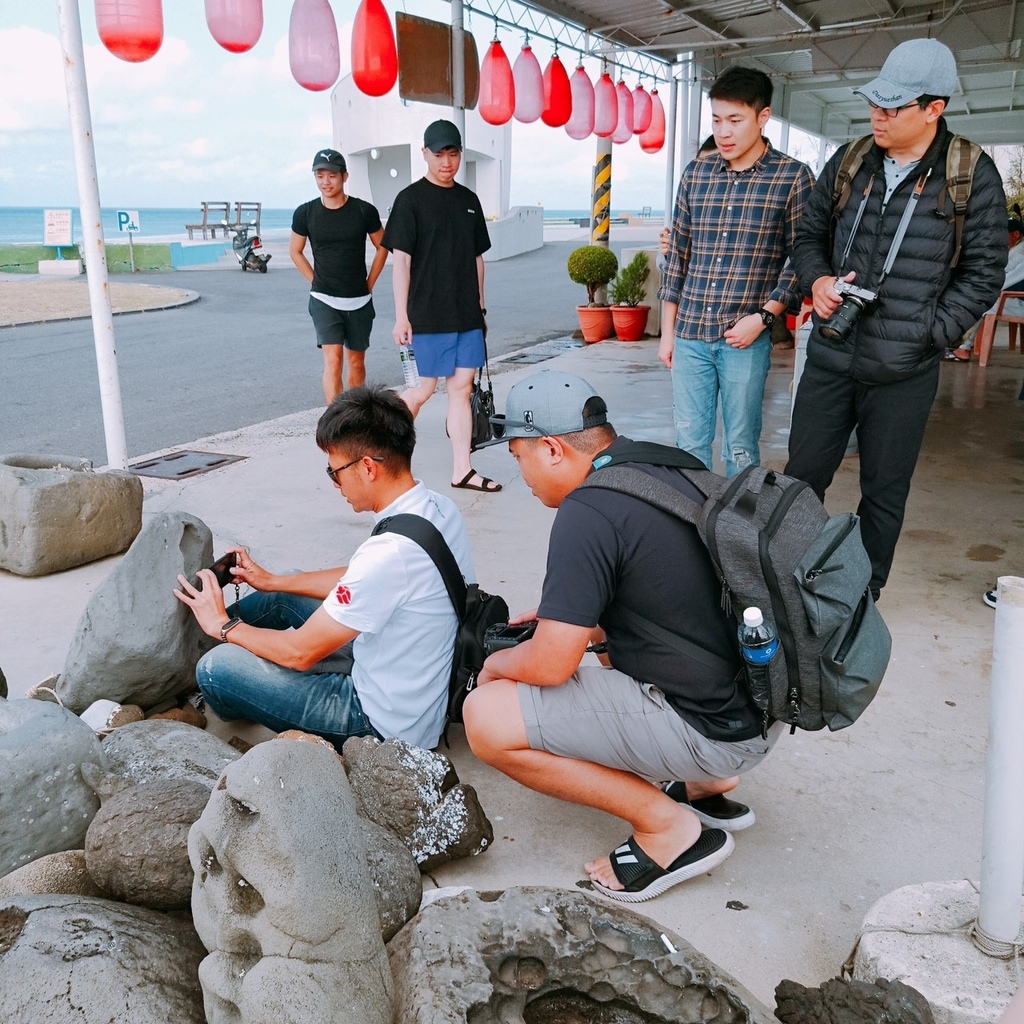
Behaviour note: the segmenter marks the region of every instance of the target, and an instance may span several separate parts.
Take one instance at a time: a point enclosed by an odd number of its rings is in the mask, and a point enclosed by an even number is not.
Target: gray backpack
[[[647,442],[632,442],[600,455],[594,462],[595,469],[581,486],[601,487],[634,496],[696,526],[723,586],[723,609],[741,618],[744,607],[758,606],[779,637],[779,651],[769,664],[768,691],[750,693],[765,718],[807,730],[840,729],[852,724],[874,698],[889,661],[892,640],[868,589],[871,567],[860,536],[859,518],[851,512],[830,517],[808,484],[762,467],[750,467],[729,480],[708,470],[695,457],[678,449]],[[698,505],[670,485],[627,462],[676,467],[707,499]],[[706,663],[715,656],[643,619],[649,633],[683,653]]]

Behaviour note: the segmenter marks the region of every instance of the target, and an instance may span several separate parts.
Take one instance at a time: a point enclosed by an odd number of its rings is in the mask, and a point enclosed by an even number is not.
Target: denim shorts
[[[425,378],[446,378],[452,375],[456,368],[478,368],[484,366],[484,338],[481,328],[468,331],[437,333],[414,333],[413,344],[419,375]]]
[[[325,345],[342,345],[352,352],[363,352],[368,349],[375,313],[372,298],[356,310],[339,310],[310,295],[308,306],[309,313],[313,321],[317,339],[317,347],[321,348]]]

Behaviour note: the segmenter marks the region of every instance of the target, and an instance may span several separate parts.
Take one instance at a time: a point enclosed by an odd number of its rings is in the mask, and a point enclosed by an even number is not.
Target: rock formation
[[[776,988],[776,1017],[786,1024],[934,1024],[934,1017],[926,998],[915,989],[901,982],[878,978],[873,984],[861,981],[833,978],[816,988],[809,988],[789,980],[783,980]]]

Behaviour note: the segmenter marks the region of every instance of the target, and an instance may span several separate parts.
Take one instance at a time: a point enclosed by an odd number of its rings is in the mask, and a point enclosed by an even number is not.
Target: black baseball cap
[[[462,149],[462,139],[459,130],[455,124],[447,120],[441,119],[430,124],[425,130],[423,140],[424,147],[436,154],[447,148]]]
[[[318,151],[314,157],[312,167],[314,172],[320,169],[324,169],[340,173],[344,173],[348,170],[345,159],[341,153],[333,149],[327,148]]]

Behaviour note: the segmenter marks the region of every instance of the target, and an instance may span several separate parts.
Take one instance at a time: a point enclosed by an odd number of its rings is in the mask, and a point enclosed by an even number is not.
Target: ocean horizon
[[[44,209],[72,209],[72,237],[76,243],[82,239],[81,219],[78,208],[54,204],[46,207],[0,207],[0,245],[21,244],[44,245]],[[159,237],[174,237],[187,240],[186,224],[199,222],[202,213],[198,207],[173,208],[138,208],[139,230],[134,237],[140,239]],[[261,212],[261,229],[263,233],[290,229],[293,208],[265,208]],[[104,207],[101,211],[101,222],[104,239],[109,242],[127,241],[127,233],[118,232],[117,211],[124,208]],[[545,222],[574,221],[588,217],[590,211],[583,209],[552,209],[544,208]],[[615,211],[613,217],[640,212],[631,209],[623,212]],[[662,210],[652,210],[650,216],[661,217]]]

